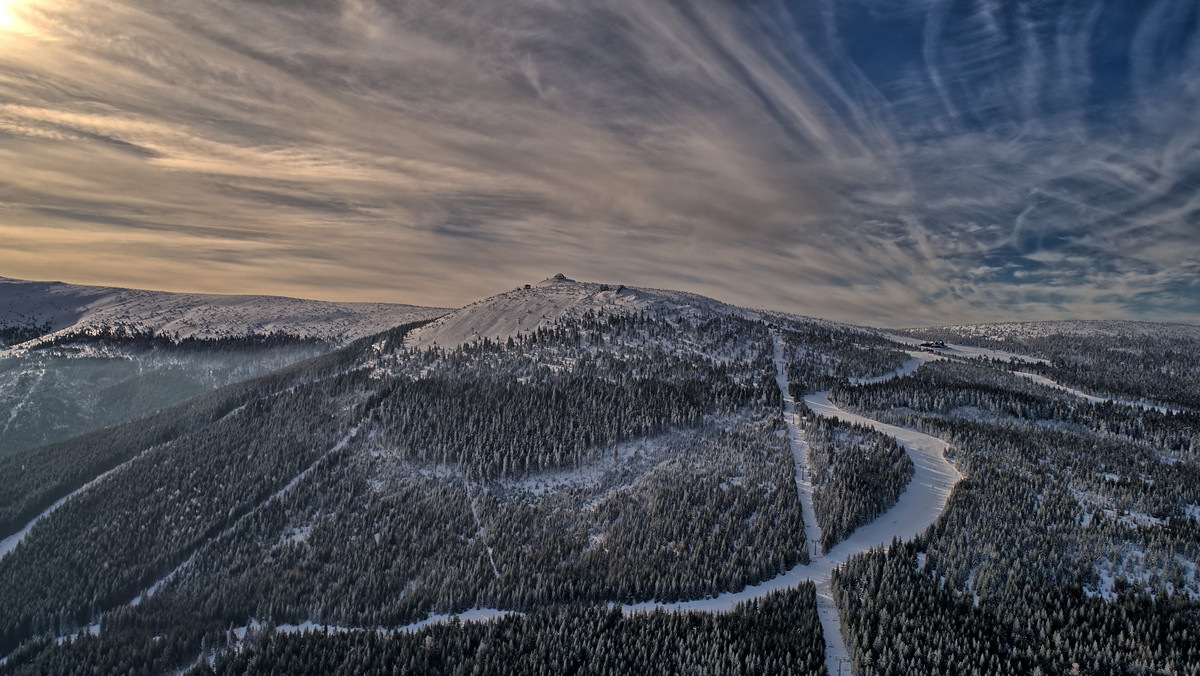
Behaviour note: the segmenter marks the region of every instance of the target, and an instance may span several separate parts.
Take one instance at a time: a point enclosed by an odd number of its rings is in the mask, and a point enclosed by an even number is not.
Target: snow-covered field
[[[969,359],[978,358],[996,359],[1007,362],[1013,360],[1029,363],[1039,363],[1044,364],[1049,363],[1045,359],[1022,355],[1001,350],[947,343],[946,348],[937,350],[935,354],[945,357],[956,357]],[[922,341],[918,339],[891,333],[886,333],[882,335],[890,340],[912,347],[920,348]]]
[[[406,322],[441,317],[407,337],[407,347],[454,346],[484,338],[501,340],[592,311],[618,312],[671,311],[683,315],[715,312],[762,319],[764,315],[691,294],[573,281],[559,275],[538,284],[494,296],[447,314],[442,310],[401,305],[356,303],[344,304],[255,296],[212,296],[76,286],[52,282],[22,282],[0,278],[0,325],[49,325],[57,331],[128,324],[173,335],[212,338],[278,331],[296,336],[343,342]],[[820,551],[821,531],[816,523],[805,436],[788,386],[782,339],[774,335],[775,380],[783,396],[783,411],[811,560],[774,578],[729,594],[669,603],[649,601],[623,607],[628,614],[655,610],[729,612],[741,603],[812,580],[816,587],[818,612],[826,644],[826,659],[831,675],[849,658],[831,588],[832,571],[852,556],[924,533],[943,514],[953,487],[964,477],[945,457],[946,442],[915,430],[884,423],[838,408],[824,391],[804,397],[804,404],[815,414],[867,426],[898,440],[914,464],[914,475],[894,506],[827,551]],[[654,440],[620,444],[611,460],[608,455],[582,470],[554,472],[504,483],[503,488],[532,496],[572,489],[615,485],[619,469],[628,465],[631,457],[653,456]],[[853,380],[853,384],[871,384],[912,375],[923,363],[952,358],[988,358],[1006,362],[1047,363],[1041,359],[999,350],[951,344],[941,351],[912,350],[902,367],[880,376]],[[453,621],[487,621],[510,615],[511,611],[477,608],[455,615],[434,615],[406,627],[366,627],[380,632],[413,631],[432,624]],[[1101,587],[1091,593],[1111,597],[1116,574],[1146,569],[1144,555],[1123,551],[1123,557],[1100,571]],[[979,326],[977,335],[990,337],[1035,336],[1044,331],[1064,332],[1064,322]],[[290,492],[323,458],[350,443],[357,427],[255,510]],[[1130,322],[1084,323],[1072,330],[1128,335],[1130,331],[1151,329]],[[87,486],[55,503],[19,532],[0,542],[0,558],[16,547],[35,524]],[[1070,388],[1035,373],[1015,372],[1019,376],[1097,403],[1108,399]],[[189,567],[190,557],[132,601],[135,606]],[[277,627],[285,632],[361,630],[307,623]],[[921,340],[886,333],[886,338],[917,349]],[[469,483],[466,489],[479,530],[475,537],[485,537]],[[1194,587],[1197,570],[1182,563],[1181,578]],[[1179,334],[1200,337],[1200,327],[1180,327]],[[23,400],[7,415],[9,425],[20,411]],[[1163,410],[1173,410],[1159,405],[1113,400]],[[240,629],[239,639],[257,627],[254,623]],[[214,539],[219,539],[236,527],[236,522]],[[494,558],[491,571],[501,577]],[[1200,505],[1188,510],[1200,516]]]
[[[375,303],[339,303],[267,296],[176,293],[19,280],[0,278],[0,326],[40,326],[48,324],[52,332],[92,330],[119,325],[136,327],[180,338],[191,337],[211,339],[277,332],[303,338],[313,338],[336,343],[343,343],[402,324],[443,315],[448,310],[399,304]]]

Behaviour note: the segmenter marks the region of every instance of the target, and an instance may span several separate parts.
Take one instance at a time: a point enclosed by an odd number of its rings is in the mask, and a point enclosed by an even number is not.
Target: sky
[[[456,306],[561,272],[578,279],[692,291],[737,304],[883,326],[1016,320],[1117,318],[1200,323],[1200,4],[1192,0],[496,0],[0,0],[0,276],[173,290]]]

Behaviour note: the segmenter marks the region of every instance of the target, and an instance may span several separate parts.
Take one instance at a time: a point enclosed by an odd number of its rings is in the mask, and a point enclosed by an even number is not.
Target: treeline
[[[73,674],[160,673],[190,667],[188,674],[384,674],[405,673],[438,674],[630,674],[825,674],[824,649],[813,584],[807,582],[796,589],[774,593],[725,613],[652,613],[624,615],[621,607],[557,605],[488,622],[451,622],[411,632],[382,633],[372,630],[300,633],[277,631],[270,626],[252,629],[241,638],[230,632],[208,632],[189,647],[146,632],[123,631],[78,638],[56,649],[27,650],[3,667],[13,674]]]
[[[456,465],[472,479],[517,476],[552,468],[577,466],[619,442],[658,434],[674,426],[695,427],[706,414],[727,414],[755,400],[755,390],[727,382],[695,380],[676,382],[655,378],[620,379],[615,382],[574,372],[555,375],[537,383],[524,384],[478,379],[395,379],[386,384],[389,392],[372,414],[370,429],[380,445],[414,461]]]
[[[728,380],[762,389],[764,394],[774,388],[773,346],[767,327],[761,322],[726,316],[715,316],[702,319],[642,312],[609,314],[588,311],[579,319],[563,318],[550,325],[500,341],[485,338],[452,348],[432,347],[424,350],[406,349],[393,343],[384,344],[377,358],[381,371],[416,378],[432,372],[442,377],[482,377],[497,376],[522,382],[543,379],[546,374],[563,369],[589,375],[598,375],[613,380],[623,378]]]
[[[894,439],[865,426],[845,423],[833,418],[809,415],[805,425],[805,434],[809,447],[808,457],[813,487],[813,504],[817,524],[821,528],[822,548],[827,551],[859,527],[868,524],[895,504],[914,474],[914,465],[904,450]]]
[[[47,322],[40,325],[33,324],[21,325],[10,325],[0,327],[0,347],[6,347],[19,344],[24,342],[38,338],[51,332],[52,328],[51,324]]]
[[[774,381],[770,336],[763,324],[726,316],[701,320],[644,313],[606,314],[589,311],[581,319],[569,319],[499,342],[486,338],[450,349],[408,350],[397,344],[380,345],[375,361],[385,394],[368,427],[381,445],[413,461],[455,465],[473,479],[520,476],[554,468],[576,467],[624,441],[656,435],[675,427],[696,427],[708,416],[730,414],[747,406],[778,408],[782,397]]]
[[[291,346],[329,347],[328,343],[318,338],[299,336],[276,330],[268,332],[248,332],[243,335],[233,335],[216,338],[178,335],[132,324],[118,323],[99,327],[91,327],[62,333],[38,344],[35,348],[42,350],[81,343],[135,350],[171,349],[181,351],[192,351],[233,350],[275,348]]]

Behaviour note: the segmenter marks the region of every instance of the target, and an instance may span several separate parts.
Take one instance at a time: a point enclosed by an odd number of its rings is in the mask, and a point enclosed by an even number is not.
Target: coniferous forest
[[[1197,356],[1180,352],[1178,337],[1154,345],[1110,336],[992,340],[989,344],[1048,362],[937,353],[917,369],[912,350],[875,331],[800,318],[754,313],[673,297],[670,304],[578,309],[509,336],[473,336],[456,344],[417,346],[422,321],[336,347],[268,335],[240,345],[181,340],[119,326],[64,338],[43,348],[130,351],[172,355],[292,350],[286,364],[126,421],[0,456],[0,673],[824,673],[827,635],[818,618],[818,589],[830,590],[855,673],[1200,673],[1200,421],[1185,382]],[[873,427],[807,412],[801,397],[823,390],[840,409],[946,441],[946,457],[963,476],[925,532],[837,562],[831,579],[805,581],[812,551],[825,552],[888,513],[916,485],[911,450]],[[1167,373],[1131,375],[1145,359],[1101,364],[1119,350],[1136,350],[1167,365]],[[785,591],[757,593],[757,585],[800,573]],[[733,592],[753,600],[715,612],[704,609]],[[806,514],[796,484],[811,478],[813,514]],[[677,604],[682,611],[627,611],[635,604]],[[819,525],[822,543],[805,541],[806,519]],[[784,390],[797,400],[798,417],[784,416]],[[604,287],[596,292],[628,301],[634,291]],[[462,622],[452,616],[483,612],[490,620]],[[1046,377],[1093,396],[1046,385]]]

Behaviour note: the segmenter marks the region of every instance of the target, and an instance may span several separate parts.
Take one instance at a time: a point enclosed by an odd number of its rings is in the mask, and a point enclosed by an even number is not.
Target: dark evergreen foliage
[[[1012,336],[1001,338],[989,336],[984,332],[950,328],[912,330],[911,335],[995,348],[1045,359],[1048,364],[1021,364],[1020,369],[1035,371],[1059,382],[1099,394],[1116,394],[1134,398],[1175,404],[1200,410],[1200,361],[1195,358],[1200,352],[1200,340],[1184,335],[1175,335],[1168,331],[1152,331],[1130,335],[1067,335],[1061,334]]]
[[[832,418],[811,415],[805,426],[805,433],[809,446],[809,468],[812,473],[814,511],[821,533],[823,549],[827,551],[859,527],[869,523],[896,503],[914,473],[914,466],[902,447],[894,439],[865,426],[847,424]]]
[[[537,496],[501,483],[480,484],[422,476],[401,460],[381,454],[368,462],[351,448],[321,464],[286,496],[247,517],[239,526],[201,551],[178,578],[128,616],[117,612],[111,622],[142,622],[155,615],[168,624],[177,608],[200,608],[224,622],[242,622],[251,617],[282,624],[310,621],[346,626],[395,626],[417,621],[430,612],[459,612],[474,606],[528,609],[555,602],[677,600],[736,590],[781,573],[806,558],[800,514],[787,451],[773,424],[740,427],[731,433],[709,429],[676,436],[644,463],[653,469],[643,476],[634,459],[628,474],[615,464],[611,479],[594,488],[574,487]]]
[[[820,673],[825,667],[812,585],[767,597],[728,614],[624,615],[606,603],[701,598],[769,579],[808,558],[773,362],[774,331],[794,395],[825,389],[844,407],[945,438],[963,479],[942,516],[919,540],[852,558],[834,577],[835,595],[858,673],[1200,673],[1195,563],[1200,557],[1200,434],[1195,413],[1166,414],[1127,405],[1099,404],[1032,383],[988,362],[927,364],[910,377],[859,387],[851,383],[899,368],[908,355],[873,333],[817,322],[687,312],[587,313],[511,339],[424,350],[405,347],[406,326],[135,422],[0,460],[0,514],[8,531],[105,470],[114,470],[43,519],[0,565],[0,671],[26,673],[159,673],[195,665],[195,673]],[[817,516],[829,547],[894,504],[914,471],[898,444],[870,430],[814,418],[807,423]],[[1141,356],[1095,370],[1104,388],[1186,406],[1191,386],[1168,383],[1161,370],[1122,390],[1113,385],[1157,348],[1116,340],[1110,344]],[[409,634],[391,630],[437,612],[461,612],[476,605],[526,612],[490,623],[431,626]],[[154,350],[171,338],[122,329],[94,339]],[[308,621],[361,629],[305,634],[275,631],[270,627]],[[1044,353],[1073,346],[1092,361],[1111,355],[1100,342],[1048,342]],[[1167,358],[1172,374],[1190,374],[1195,354]],[[1057,352],[1051,377],[1066,375],[1070,361]],[[258,622],[243,640],[228,630]],[[101,636],[78,634],[97,621]]]
[[[485,623],[466,622],[435,625],[411,633],[364,631],[285,633],[266,627],[251,630],[242,641],[223,631],[191,636],[191,651],[176,638],[162,641],[146,632],[128,631],[81,637],[57,649],[34,645],[10,660],[7,670],[17,674],[94,674],[159,673],[194,664],[188,674],[456,674],[634,674],[824,674],[824,647],[811,583],[795,589],[767,596],[724,614],[659,612],[624,616],[620,607],[552,606],[527,614]]]
[[[857,672],[882,675],[933,674],[1184,674],[1200,673],[1200,603],[1127,591],[1111,602],[1085,596],[1078,587],[1050,579],[1036,582],[1024,579],[1020,570],[1013,571],[1008,589],[1001,597],[983,599],[977,604],[926,569],[922,571],[917,554],[921,547],[920,542],[891,547],[854,558],[834,574],[835,594]]]
[[[786,348],[785,356],[790,393],[798,400],[806,394],[830,389],[838,385],[849,383],[851,379],[878,376],[897,369],[910,358],[897,344],[870,332],[854,330],[836,325],[813,322],[802,324],[791,324],[781,331]]]
[[[0,348],[16,345],[43,336],[50,332],[52,328],[48,322],[41,325],[29,324],[0,326]]]
[[[1115,404],[1095,404],[996,370],[965,364],[927,364],[907,379],[835,390],[838,401],[879,419],[916,427],[947,439],[960,470],[967,476],[954,490],[945,513],[918,542],[851,559],[835,576],[835,590],[847,637],[859,670],[882,674],[923,673],[1200,673],[1200,608],[1190,567],[1200,558],[1200,523],[1183,508],[1200,503],[1200,471],[1192,460],[1196,429],[1192,418]]]

